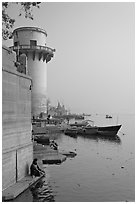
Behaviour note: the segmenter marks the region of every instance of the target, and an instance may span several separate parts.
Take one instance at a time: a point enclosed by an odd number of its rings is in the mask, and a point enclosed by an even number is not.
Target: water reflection
[[[88,138],[89,139],[93,140],[97,142],[99,141],[103,141],[108,143],[112,143],[116,144],[121,145],[121,144],[122,143],[120,138],[117,134],[115,137],[113,137],[109,136],[111,137],[107,136],[108,137],[103,136],[91,135],[83,135],[85,136],[78,135],[78,137]]]
[[[54,202],[55,200],[54,201],[54,196],[53,196],[51,187],[50,187],[45,179],[46,178],[42,178],[38,183],[30,188],[31,191],[33,196],[33,202]]]
[[[108,142],[117,144],[121,145],[122,141],[121,143],[121,140],[119,136],[111,137],[111,136],[106,138],[105,136],[103,137],[104,136],[100,137],[99,136],[99,140],[102,140]]]

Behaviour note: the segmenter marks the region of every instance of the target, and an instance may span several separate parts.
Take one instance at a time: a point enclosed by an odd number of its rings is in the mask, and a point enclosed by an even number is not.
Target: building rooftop
[[[47,38],[47,32],[43,29],[36,27],[18,27],[20,28],[16,28],[13,32],[13,36],[15,32],[20,31],[28,30],[29,31],[35,31],[44,33],[46,36]]]

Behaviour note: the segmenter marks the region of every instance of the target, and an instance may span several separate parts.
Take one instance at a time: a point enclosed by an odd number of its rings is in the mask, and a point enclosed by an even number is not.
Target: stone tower
[[[21,27],[14,30],[12,35],[14,44],[11,48],[16,52],[17,56],[17,61],[19,61],[21,54],[25,54],[27,58],[27,64],[25,73],[27,73],[32,79],[32,87],[30,87],[32,90],[32,116],[37,116],[42,112],[46,112],[47,108],[46,109],[47,95],[47,63],[50,61],[54,54],[55,50],[46,46],[46,39],[47,35],[46,31],[40,28],[34,27]]]

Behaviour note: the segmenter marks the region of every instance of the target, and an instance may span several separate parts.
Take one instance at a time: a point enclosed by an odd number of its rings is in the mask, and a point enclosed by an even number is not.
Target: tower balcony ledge
[[[45,46],[37,45],[36,46],[32,45],[19,45],[17,46],[12,46],[10,47],[12,50],[17,52],[18,51],[29,51],[27,52],[32,51],[33,53],[33,51],[37,52],[41,52],[46,54],[53,55],[53,54],[55,51],[56,50]]]

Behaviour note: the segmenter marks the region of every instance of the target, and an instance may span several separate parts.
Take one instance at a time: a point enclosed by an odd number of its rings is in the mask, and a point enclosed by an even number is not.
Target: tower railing
[[[10,48],[13,50],[21,50],[19,49],[24,50],[35,50],[48,51],[46,52],[53,54],[51,53],[55,52],[55,49],[50,48],[46,46],[36,45],[19,45],[17,46],[11,46]]]

